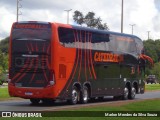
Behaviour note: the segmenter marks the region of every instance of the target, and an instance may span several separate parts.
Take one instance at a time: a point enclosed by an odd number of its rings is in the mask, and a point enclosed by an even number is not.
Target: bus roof
[[[104,33],[108,34],[112,34],[122,36],[134,38],[136,38],[142,41],[140,38],[134,35],[124,33],[120,33],[111,31],[103,30],[96,29],[84,27],[72,25],[71,26],[76,29],[89,31],[101,33],[106,34]]]
[[[120,33],[111,31],[103,30],[96,29],[85,27],[78,26],[74,25],[71,25],[59,23],[52,22],[38,21],[22,21],[18,22],[14,22],[17,23],[21,23],[19,24],[24,23],[34,23],[45,24],[54,23],[59,25],[57,26],[63,26],[61,27],[67,26],[71,26],[71,27],[76,29],[89,31],[96,32],[104,34],[111,34],[127,37],[136,38],[142,41],[140,38],[134,35],[124,33]]]

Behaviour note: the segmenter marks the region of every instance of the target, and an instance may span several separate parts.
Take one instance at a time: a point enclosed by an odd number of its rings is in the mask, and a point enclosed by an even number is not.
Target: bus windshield
[[[11,55],[12,55],[11,59],[11,63],[12,65],[10,69],[10,74],[13,78],[11,83],[15,83],[16,86],[21,87],[45,87],[48,83],[50,77],[49,72],[50,74],[49,70],[51,59],[51,32],[51,24],[47,23],[30,23],[26,22],[28,23],[15,23],[12,30],[11,37],[11,50],[12,48]],[[23,77],[16,78],[16,75],[21,75],[22,73]]]
[[[43,48],[42,44],[43,45],[46,44],[45,47],[48,44],[50,44],[51,36],[51,25],[49,24],[32,23],[16,23],[15,25],[14,23],[12,34],[12,41],[13,47],[12,45],[13,49],[12,48],[13,52],[24,52],[28,51],[28,47],[26,47],[30,45],[28,44],[32,44],[34,46],[40,46],[38,47]],[[42,52],[43,49],[41,49],[36,52]]]

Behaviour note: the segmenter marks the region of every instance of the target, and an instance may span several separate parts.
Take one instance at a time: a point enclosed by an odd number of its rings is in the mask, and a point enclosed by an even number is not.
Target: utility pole
[[[73,9],[69,9],[67,10],[63,10],[67,12],[67,24],[69,24],[69,12]]]
[[[121,7],[121,33],[123,33],[123,0],[122,0]]]
[[[22,9],[22,5],[19,3],[23,0],[17,0],[17,16],[15,17],[17,17],[16,21],[18,22],[19,18],[19,15],[22,15],[21,11],[19,11],[21,7]]]
[[[146,31],[148,32],[148,41],[150,38],[150,31]]]
[[[132,28],[132,36],[133,34],[133,27],[136,25],[134,24],[129,24]]]

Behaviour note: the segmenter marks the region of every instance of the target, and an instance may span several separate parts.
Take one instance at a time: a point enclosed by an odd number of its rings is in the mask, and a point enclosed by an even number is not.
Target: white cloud
[[[0,33],[0,39],[5,38],[7,36],[9,36],[11,27],[13,22],[14,22],[16,18],[14,14],[8,11],[7,10],[6,8],[2,7],[0,9],[0,17],[1,15],[0,24],[0,30],[1,28]]]
[[[27,20],[42,21],[51,21],[63,23],[66,23],[67,15],[67,13],[63,10],[72,8],[72,10],[70,13],[70,23],[74,23],[72,19],[73,11],[78,10],[84,13],[85,14],[90,11],[91,11],[95,12],[97,17],[101,17],[103,22],[107,23],[111,31],[113,31],[120,32],[120,28],[121,18],[120,19],[121,13],[121,0],[99,0],[101,1],[95,0],[82,0],[79,2],[75,0],[59,0],[55,1],[47,0],[23,0],[21,3],[23,7],[21,10],[22,11],[22,15],[19,19],[23,21]],[[160,28],[160,15],[158,11],[159,7],[156,3],[160,2],[158,1],[160,0],[124,0],[124,32],[130,34],[131,32],[131,26],[128,24],[137,24],[134,28],[134,34],[138,36],[143,39],[147,39],[147,32],[149,29],[152,38],[156,39],[160,39],[160,34],[159,36]],[[0,35],[0,39],[5,37],[8,36],[10,31],[11,25],[16,19],[16,14],[15,16],[16,10],[16,0],[1,0],[0,2],[0,6],[4,6],[0,8],[0,15],[2,16],[0,20],[0,29],[1,27]]]
[[[133,23],[137,25],[134,28],[134,33],[143,39],[147,39],[148,36],[147,31],[151,31],[152,35],[152,38],[158,39],[158,37],[155,30],[154,31],[153,24],[154,24],[152,20],[153,20],[154,16],[156,16],[157,12],[156,7],[155,9],[154,1],[152,0],[137,0],[136,3],[137,1],[137,6],[136,6],[137,8],[131,11],[129,17],[128,16],[128,20],[131,24]],[[157,20],[156,22],[158,22]],[[128,30],[129,32],[129,29]]]

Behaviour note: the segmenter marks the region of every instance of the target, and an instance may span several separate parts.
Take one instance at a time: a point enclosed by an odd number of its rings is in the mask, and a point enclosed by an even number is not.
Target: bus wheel
[[[31,103],[34,105],[35,105],[39,104],[40,100],[41,99],[30,99]]]
[[[73,87],[72,92],[72,96],[71,100],[69,100],[70,103],[74,105],[75,104],[77,104],[79,97],[79,92],[77,88],[78,87]]]
[[[135,87],[132,87],[132,88],[129,94],[129,99],[134,99],[136,94],[136,90]]]
[[[80,99],[81,97],[81,103],[84,104],[88,102],[89,96],[89,92],[87,87],[85,86],[84,85],[81,95]]]
[[[127,87],[124,88],[124,93],[122,98],[123,100],[127,100],[128,99],[129,91]]]

